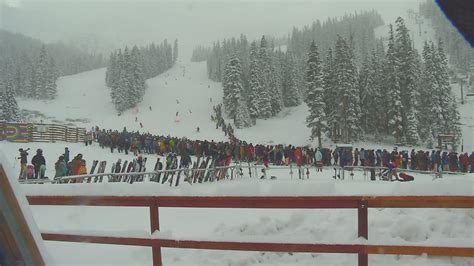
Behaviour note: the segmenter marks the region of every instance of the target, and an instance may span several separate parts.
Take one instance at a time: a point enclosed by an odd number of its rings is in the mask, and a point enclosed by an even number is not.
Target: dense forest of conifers
[[[142,101],[146,88],[145,80],[156,76],[171,68],[176,62],[178,55],[178,40],[174,41],[173,47],[165,39],[161,44],[157,45],[153,43],[147,46],[141,47],[133,46],[131,49],[126,46],[123,50],[119,49],[111,53],[105,79],[107,87],[111,88],[111,99],[120,115],[124,111],[133,107],[138,103]]]
[[[76,48],[60,43],[44,44],[38,40],[19,34],[9,32],[0,29],[0,120],[18,121],[19,117],[19,112],[15,97],[21,97],[47,100],[54,99],[57,93],[56,85],[56,81],[59,76],[73,74],[98,68],[104,66],[105,62],[100,54],[96,55],[85,53]]]
[[[305,102],[309,108],[307,122],[312,138],[320,138],[325,135],[339,141],[350,142],[362,139],[369,134],[380,138],[391,134],[397,143],[411,145],[424,144],[431,147],[434,139],[439,133],[454,133],[461,137],[459,115],[449,82],[448,63],[443,41],[425,43],[423,51],[413,49],[413,42],[403,19],[399,18],[389,27],[388,38],[384,40],[375,38],[374,29],[384,23],[379,15],[373,11],[345,16],[339,19],[330,19],[322,23],[318,21],[302,29],[294,28],[285,49],[271,45],[264,36],[258,41],[248,41],[245,35],[235,38],[215,42],[207,59],[208,75],[210,79],[222,82],[224,93],[223,104],[228,118],[233,119],[237,128],[253,126],[261,119],[266,119],[276,115],[284,108],[298,105]]]

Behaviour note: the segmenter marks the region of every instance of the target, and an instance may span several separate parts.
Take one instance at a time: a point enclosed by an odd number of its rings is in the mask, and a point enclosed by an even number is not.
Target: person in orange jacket
[[[302,152],[301,147],[297,147],[294,152],[294,155],[296,163],[298,167],[302,165]]]
[[[395,158],[394,159],[396,168],[401,168],[402,162],[402,158],[401,154],[397,152],[395,155]]]

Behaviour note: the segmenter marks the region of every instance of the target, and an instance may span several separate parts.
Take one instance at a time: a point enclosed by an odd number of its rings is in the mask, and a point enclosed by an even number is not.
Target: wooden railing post
[[[160,229],[159,222],[159,207],[155,204],[157,203],[154,203],[149,206],[150,212],[150,221],[151,233],[152,235],[155,231]],[[152,249],[153,266],[162,266],[161,247],[161,246],[153,244]]]
[[[362,237],[366,239],[368,239],[368,216],[367,201],[363,199],[359,201],[358,206],[358,237]],[[359,253],[358,256],[358,265],[361,266],[368,266],[368,255],[365,251],[365,249],[364,248],[364,253]]]

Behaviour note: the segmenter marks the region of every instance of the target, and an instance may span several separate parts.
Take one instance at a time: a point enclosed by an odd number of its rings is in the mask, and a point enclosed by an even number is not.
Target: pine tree
[[[360,138],[361,134],[360,121],[360,116],[359,93],[357,87],[357,72],[352,55],[351,49],[340,35],[336,43],[335,52],[336,78],[336,83],[339,94],[341,96],[339,106],[338,122],[341,127],[344,139],[347,142],[351,142]]]
[[[178,41],[179,40],[175,39],[173,49],[173,64],[176,63],[178,56]]]
[[[443,43],[439,39],[438,49],[435,49],[433,43],[431,48],[432,52],[433,63],[435,83],[435,88],[431,95],[433,100],[432,103],[433,127],[435,135],[449,133],[454,133],[456,136],[456,141],[459,143],[461,137],[460,122],[460,118],[455,99],[452,93],[451,87],[449,83],[448,67],[447,60],[443,47]]]
[[[259,64],[260,71],[259,80],[261,85],[263,89],[260,95],[260,118],[269,118],[277,113],[281,110],[283,103],[280,93],[277,91],[274,74],[274,69],[272,65],[272,61],[268,51],[268,45],[266,40],[264,36],[262,36],[260,47],[258,60]]]
[[[7,121],[15,122],[19,121],[19,110],[18,105],[15,98],[15,92],[13,82],[11,78],[4,83],[5,89],[5,93],[3,97],[4,106],[3,111],[3,119]]]
[[[283,72],[283,86],[282,95],[285,107],[289,107],[296,106],[300,104],[300,94],[298,85],[297,68],[294,56],[291,52],[287,52],[285,57],[284,66],[282,70]]]
[[[57,76],[55,63],[53,58],[50,58],[50,60],[46,74],[46,80],[44,96],[43,98],[48,99],[53,99],[56,97],[57,93],[57,86],[56,84]]]
[[[418,115],[420,123],[419,129],[420,137],[421,139],[426,140],[432,137],[433,131],[433,115],[432,111],[433,101],[433,93],[435,89],[434,65],[433,58],[433,52],[428,42],[425,41],[423,51],[423,60],[424,62],[420,80],[420,92],[418,96],[419,110],[419,115]]]
[[[243,88],[241,78],[241,68],[240,61],[235,54],[230,57],[228,62],[224,71],[225,72],[224,81],[224,98],[223,100],[225,109],[228,115],[232,119],[236,120],[236,114],[240,99],[243,92]]]
[[[260,83],[259,71],[258,54],[256,42],[252,42],[250,50],[250,69],[249,92],[248,103],[250,116],[254,120],[260,116],[260,99],[263,89]]]
[[[369,58],[368,54],[365,59],[359,75],[360,96],[361,110],[361,123],[366,133],[373,133],[377,136],[379,136],[381,132],[386,132],[385,124],[385,113],[379,111],[379,107],[380,105],[384,106],[384,94],[382,91],[382,76],[380,59],[374,48]]]
[[[412,44],[407,27],[405,26],[404,21],[401,17],[398,17],[396,21],[395,51],[395,55],[398,64],[397,68],[399,77],[398,77],[400,89],[400,95],[402,106],[402,121],[403,129],[402,134],[404,135],[406,128],[409,127],[413,128],[418,126],[416,119],[413,115],[411,121],[417,123],[415,124],[408,125],[408,113],[416,112],[418,105],[416,101],[417,85],[417,81],[419,74],[419,70],[415,61],[416,51],[412,49]]]
[[[369,101],[372,96],[371,92],[372,88],[369,82],[371,69],[369,56],[365,53],[363,62],[359,72],[359,76],[358,81],[360,103],[361,113],[361,126],[364,132],[373,132],[369,129],[374,121],[369,122],[370,111],[371,113]]]
[[[400,143],[402,136],[403,129],[402,120],[402,115],[401,111],[403,108],[401,97],[401,92],[399,80],[398,66],[399,66],[398,60],[395,55],[395,44],[393,30],[392,25],[390,25],[389,39],[384,72],[386,89],[388,95],[389,101],[387,102],[388,122],[388,126],[390,133],[396,138],[396,143]]]
[[[43,46],[40,51],[40,53],[35,68],[34,82],[35,86],[34,90],[32,90],[32,94],[30,97],[37,99],[44,99],[46,94],[46,89],[48,85],[48,78],[47,80],[48,72],[48,57],[45,46]]]
[[[6,102],[5,87],[4,83],[2,79],[0,79],[0,121],[5,120],[6,112],[6,106],[7,106]]]
[[[335,61],[334,61],[332,49],[329,49],[328,51],[323,69],[323,84],[325,108],[325,112],[328,126],[329,130],[329,135],[331,138],[335,138],[335,130],[339,128],[337,117],[338,117],[338,100],[340,96],[336,84],[336,74]]]
[[[323,97],[321,66],[319,54],[314,40],[311,44],[306,65],[306,69],[307,97],[305,101],[309,108],[309,114],[306,119],[307,125],[311,130],[311,138],[318,138],[318,146],[322,149],[322,134],[326,131],[327,127],[325,112],[325,105]]]
[[[244,97],[240,97],[237,104],[236,113],[234,120],[234,123],[237,128],[241,128],[250,127],[254,125],[256,121],[252,119],[249,112],[246,101]]]
[[[145,93],[145,88],[146,88],[144,75],[143,72],[143,68],[144,64],[143,59],[136,45],[131,50],[128,62],[126,67],[128,75],[127,76],[129,80],[130,86],[129,96],[131,107],[132,107],[141,102]]]
[[[272,116],[274,116],[280,112],[284,108],[284,104],[282,94],[282,89],[281,76],[278,75],[279,71],[278,67],[276,63],[277,61],[274,56],[274,53],[270,52],[269,57],[269,90],[268,90],[270,95]]]

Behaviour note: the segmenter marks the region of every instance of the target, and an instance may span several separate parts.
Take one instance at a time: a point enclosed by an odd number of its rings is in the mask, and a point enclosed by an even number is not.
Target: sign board
[[[353,149],[353,145],[351,144],[337,144],[336,147],[336,149],[344,149],[351,150]]]
[[[15,142],[20,142],[24,143],[30,141],[30,129],[29,124],[23,123],[7,123],[3,125],[3,138],[8,141]]]
[[[35,125],[35,130],[38,132],[43,133],[47,133],[48,131],[48,126],[46,125]]]
[[[452,146],[454,145],[456,135],[452,134],[439,134],[438,137],[438,144],[437,148],[440,149],[448,149],[448,145],[449,145],[453,148]]]

